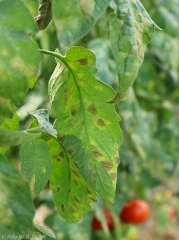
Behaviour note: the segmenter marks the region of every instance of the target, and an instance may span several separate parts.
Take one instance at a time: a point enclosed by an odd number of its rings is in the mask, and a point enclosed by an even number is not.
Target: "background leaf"
[[[63,142],[66,150],[68,151],[83,177],[103,198],[113,202],[116,184],[116,173],[119,162],[118,149],[122,142],[121,131],[119,127],[119,121],[120,119],[115,110],[113,104],[105,103],[113,98],[114,92],[109,86],[95,79],[94,74],[96,72],[95,59],[94,54],[90,51],[81,47],[73,47],[67,50],[66,55],[63,60],[68,67],[61,63],[58,64],[49,82],[49,94],[51,97],[51,116],[58,119],[55,122],[54,127],[57,131],[58,140]]]
[[[126,95],[127,91],[132,85],[136,77],[137,77],[138,71],[143,61],[145,49],[146,44],[148,44],[152,38],[154,33],[154,23],[139,0],[133,0],[135,1],[127,0],[116,0],[117,8],[114,14],[111,14],[110,19],[110,32],[111,46],[116,64],[119,79],[119,83],[118,90],[114,99],[112,100],[115,102],[119,101]]]
[[[1,38],[0,50],[1,54],[0,59],[0,76],[1,74],[0,82],[1,86],[0,92],[1,98],[0,105],[4,110],[5,116],[11,117],[13,113],[10,107],[13,104],[11,103],[18,104],[24,99],[28,87],[33,87],[35,82],[38,71],[38,67],[40,60],[40,55],[38,51],[37,46],[29,37],[28,35],[37,30],[36,26],[31,15],[29,11],[23,3],[19,0],[2,0],[0,3],[0,40]],[[3,103],[5,103],[7,107],[6,112],[3,107]]]
[[[15,168],[10,165],[5,157],[1,153],[0,155],[0,200],[1,201],[0,208],[0,236],[4,235],[5,236],[12,236],[8,239],[13,240],[14,238],[12,235],[27,235],[32,236],[32,219],[34,215],[34,209],[32,201],[29,187],[27,182],[20,174]]]
[[[28,180],[29,181],[33,197],[40,193],[43,188],[44,188],[46,184],[49,179],[51,172],[51,156],[49,152],[47,143],[44,140],[40,139],[39,140],[31,141],[23,145],[20,151],[20,158],[22,162],[21,166],[21,170],[24,175]]]
[[[89,1],[81,0],[72,0],[64,1],[54,0],[53,2],[52,0],[53,6],[53,11],[54,19],[58,34],[58,37],[61,45],[66,46],[68,46],[81,38],[86,34],[89,32],[90,28],[94,25],[98,18],[102,15],[109,4],[111,0],[87,0]]]

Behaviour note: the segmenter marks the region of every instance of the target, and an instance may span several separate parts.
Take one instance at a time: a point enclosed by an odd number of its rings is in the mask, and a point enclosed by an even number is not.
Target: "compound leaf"
[[[61,44],[65,46],[69,46],[72,43],[78,40],[88,33],[90,29],[95,23],[105,10],[109,4],[111,0],[72,0],[64,1],[54,0],[52,1],[53,7],[53,11],[54,19],[58,34],[59,39]]]
[[[4,111],[5,116],[11,117],[13,113],[11,105],[13,104],[18,104],[22,101],[25,96],[28,87],[33,87],[35,82],[38,71],[38,67],[40,60],[40,55],[36,44],[30,39],[28,35],[37,30],[37,28],[29,11],[23,3],[19,0],[2,0],[0,3],[0,37],[1,41],[0,48],[1,55],[0,56],[0,76],[1,74],[0,83],[1,86],[0,91],[1,100],[0,98],[0,108],[3,108],[0,111]],[[4,106],[4,102],[7,108],[7,110]]]
[[[49,179],[51,172],[51,156],[49,152],[47,143],[44,140],[40,139],[39,140],[31,141],[23,145],[20,151],[20,158],[22,162],[21,166],[21,170],[22,172],[28,180],[29,181],[33,197],[34,197],[39,194],[46,184]]]
[[[20,235],[27,235],[32,236],[32,219],[34,215],[34,209],[30,192],[29,186],[27,182],[20,174],[15,168],[10,165],[5,157],[1,153],[0,156],[0,201],[1,201],[0,208],[0,236]],[[7,239],[13,240],[14,236],[10,237]]]
[[[54,125],[59,141],[63,142],[65,148],[69,153],[72,159],[78,168],[85,180],[105,199],[112,202],[114,198],[116,183],[116,173],[119,162],[118,149],[122,141],[122,135],[119,126],[119,121],[120,119],[115,110],[114,105],[106,102],[113,98],[115,93],[113,89],[107,85],[97,80],[94,76],[96,72],[95,57],[91,51],[80,47],[71,47],[66,52],[65,57],[58,55],[64,63],[59,62],[49,82],[49,93],[51,104],[51,113],[52,117],[57,118]]]
[[[126,95],[127,91],[132,85],[136,77],[137,77],[138,71],[143,61],[146,44],[150,42],[153,36],[154,32],[155,24],[152,20],[139,0],[116,0],[117,8],[114,14],[111,14],[110,19],[110,34],[111,46],[116,63],[117,73],[118,71],[119,84],[118,89],[114,98],[111,102],[117,102],[121,100]]]

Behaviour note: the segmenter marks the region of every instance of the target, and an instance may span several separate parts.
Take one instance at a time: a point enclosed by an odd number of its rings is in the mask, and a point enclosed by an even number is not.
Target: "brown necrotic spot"
[[[97,111],[94,105],[92,104],[88,106],[87,110],[94,115],[98,114],[97,113]]]
[[[79,177],[78,173],[76,171],[72,169],[70,170],[78,177]]]
[[[97,125],[102,127],[106,125],[105,124],[103,120],[101,119],[97,119]]]
[[[63,151],[58,155],[62,158],[64,158],[64,152]]]
[[[58,156],[59,155],[54,155],[52,158],[52,160],[56,160]]]
[[[62,213],[63,212],[65,211],[65,207],[63,203],[61,206]]]
[[[86,186],[86,191],[87,189],[88,194],[92,195],[92,193]]]
[[[64,135],[58,134],[58,140],[62,142],[64,142],[66,135]]]
[[[104,155],[100,153],[97,151],[93,151],[93,154],[95,158],[99,158],[103,156]]]
[[[112,180],[115,180],[116,178],[116,173],[111,173],[110,176]]]
[[[78,62],[78,63],[82,65],[87,65],[88,63],[88,59],[81,59],[76,61]]]
[[[97,172],[94,172],[92,175],[92,177],[97,178],[98,175]]]
[[[81,204],[82,203],[75,195],[74,199],[77,203]]]
[[[120,158],[119,157],[115,157],[114,159],[117,165],[118,164],[120,163]]]
[[[71,114],[73,117],[76,113],[76,109],[71,109]]]
[[[61,160],[60,156],[59,158],[58,156],[56,159],[57,162],[60,162]]]
[[[107,161],[102,161],[99,163],[101,163],[106,170],[106,171],[110,171],[113,167],[113,164],[111,162]]]
[[[72,213],[77,213],[78,211],[73,207],[71,207],[72,211]]]
[[[91,200],[95,202],[98,200],[92,197],[90,197]]]
[[[78,186],[78,183],[75,179],[73,180],[76,185]]]
[[[73,152],[73,149],[69,149],[67,152],[70,154],[74,153]]]
[[[60,187],[58,187],[55,189],[59,192],[60,191]]]

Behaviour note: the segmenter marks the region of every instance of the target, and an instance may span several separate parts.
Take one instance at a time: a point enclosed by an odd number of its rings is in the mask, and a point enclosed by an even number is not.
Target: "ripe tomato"
[[[170,209],[168,214],[170,218],[174,218],[176,215],[176,209],[174,208],[172,208]]]
[[[111,230],[113,227],[113,220],[109,212],[105,209],[103,209],[103,213],[106,220],[106,223],[109,229]],[[94,230],[102,230],[102,226],[100,221],[94,216],[92,220],[91,225]]]
[[[149,216],[150,210],[149,206],[145,201],[137,200],[134,200],[126,202],[120,214],[120,216],[121,220],[125,222],[130,223],[136,224],[144,222],[148,217]]]

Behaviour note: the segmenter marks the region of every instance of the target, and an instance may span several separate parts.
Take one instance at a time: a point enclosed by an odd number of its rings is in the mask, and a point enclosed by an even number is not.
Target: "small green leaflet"
[[[46,225],[41,225],[33,221],[33,225],[39,230],[46,235],[51,237],[52,238],[56,238],[55,235],[54,231],[48,226]]]
[[[116,185],[117,169],[119,162],[118,148],[122,143],[122,134],[119,125],[119,121],[120,119],[115,110],[114,105],[106,102],[112,100],[115,93],[113,89],[107,85],[98,80],[93,76],[96,72],[96,63],[94,54],[89,50],[79,47],[71,47],[66,51],[66,55],[64,57],[60,55],[56,54],[57,58],[61,58],[64,63],[59,61],[49,83],[49,93],[51,105],[51,116],[56,119],[54,127],[57,131],[58,139],[64,144],[65,148],[68,152],[84,178],[104,199],[113,202],[114,198]]]
[[[89,1],[83,0],[67,0],[63,1],[59,0],[54,0],[52,1],[53,7],[53,15],[55,23],[57,30],[59,40],[61,45],[66,46],[68,46],[81,38],[89,32],[90,28],[94,25],[97,20],[104,12],[109,4],[111,0],[87,0]]]
[[[38,73],[38,68],[40,60],[40,55],[36,44],[32,41],[28,35],[29,35],[38,29],[29,11],[23,3],[19,0],[1,0],[0,3],[0,53],[1,51],[0,60],[0,87],[0,113],[4,111],[4,116],[11,117],[13,113],[12,112],[12,107],[13,103],[18,104],[23,100],[26,94],[28,87],[33,87]]]
[[[25,131],[17,131],[13,132],[8,130],[2,129],[0,129],[0,146],[16,146],[24,143],[25,142],[29,141],[39,136],[42,133],[30,133],[24,130]]]
[[[53,139],[51,139],[48,143],[50,151],[52,155],[52,174],[50,179],[52,192],[54,199],[55,204],[59,214],[64,218],[67,222],[72,223],[78,222],[91,208],[90,203],[91,202],[97,201],[97,197],[95,192],[83,178],[69,155],[64,149],[62,150],[58,142]]]
[[[1,153],[0,156],[0,203],[1,201],[0,208],[0,236],[5,235],[3,236],[18,235],[27,235],[32,236],[32,219],[34,215],[34,209],[31,197],[30,190],[29,186],[26,180],[20,174],[15,168],[10,165],[5,157]],[[11,236],[10,240],[15,240]]]
[[[126,94],[128,90],[132,85],[136,77],[137,77],[138,71],[143,61],[145,50],[146,45],[150,42],[154,34],[155,23],[152,20],[139,0],[116,0],[117,9],[116,9],[114,14],[111,14],[110,19],[110,34],[111,46],[116,63],[117,73],[118,71],[119,84],[118,89],[114,98],[111,102],[117,102],[121,100]]]
[[[45,186],[47,182],[49,179],[51,172],[51,156],[49,152],[47,143],[44,140],[41,139],[37,140],[31,141],[23,145],[20,151],[20,158],[22,162],[21,167],[21,171],[28,180],[29,181],[33,198],[40,193]]]

